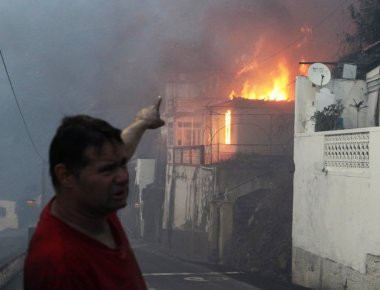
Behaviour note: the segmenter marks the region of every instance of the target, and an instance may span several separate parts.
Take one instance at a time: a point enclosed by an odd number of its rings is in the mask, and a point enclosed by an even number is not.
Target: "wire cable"
[[[259,64],[261,64],[269,60],[285,51],[289,49],[296,44],[305,37],[302,35],[291,42],[278,51],[269,56],[265,58],[261,61],[259,61]],[[340,8],[346,3],[348,2],[348,4],[354,1],[352,0],[343,0],[342,2],[329,13],[324,17],[316,24],[313,26],[312,27],[313,32],[315,30],[320,26],[329,18]]]
[[[0,50],[0,54],[4,67],[10,86],[16,103],[18,110],[24,125],[24,127],[31,143],[35,152],[42,161],[43,162],[45,162],[44,158],[42,156],[39,152],[35,143],[33,139],[26,121],[23,114],[17,97],[11,80],[8,71],[1,49]]]
[[[302,35],[291,42],[278,51],[260,61],[259,62],[260,65],[280,54],[285,51],[289,49],[294,45],[304,38],[304,36]],[[312,27],[313,32],[315,30],[320,26],[329,18],[334,14],[346,3],[350,4],[354,0],[343,0],[340,4],[336,6],[333,10],[324,17],[316,24]],[[290,85],[291,85],[296,82],[294,81],[287,84],[287,85],[280,89],[276,90],[277,91],[284,89]]]

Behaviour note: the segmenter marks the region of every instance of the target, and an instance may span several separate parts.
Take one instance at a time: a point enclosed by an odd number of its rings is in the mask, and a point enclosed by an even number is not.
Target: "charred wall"
[[[291,236],[293,189],[293,160],[289,157],[277,157],[248,155],[225,162],[218,167],[218,181],[220,191],[227,187],[227,196],[233,203],[233,229],[230,243],[226,250],[220,254],[220,262],[245,271],[256,272],[261,275],[284,280],[290,280],[291,266],[291,252],[292,240]],[[246,186],[246,191],[236,189]],[[244,185],[250,183],[250,187]]]
[[[177,256],[191,260],[227,265],[241,270],[255,272],[259,274],[284,280],[290,280],[291,256],[292,190],[293,162],[291,158],[284,156],[280,157],[247,154],[235,156],[236,158],[215,165],[215,180],[210,179],[211,175],[199,173],[206,167],[201,167],[178,165],[173,167],[170,191],[166,193],[170,198],[166,208],[168,212],[166,226],[161,229],[159,243],[164,249]],[[203,198],[194,203],[194,197],[203,193]],[[248,189],[244,191],[235,189],[243,186],[249,183]]]

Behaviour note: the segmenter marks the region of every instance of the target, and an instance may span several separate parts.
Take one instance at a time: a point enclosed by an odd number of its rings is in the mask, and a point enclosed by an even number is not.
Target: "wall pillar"
[[[218,262],[219,260],[219,208],[220,206],[218,201],[211,201],[210,204],[210,225],[208,234],[209,250],[209,259],[214,262]]]
[[[219,231],[219,255],[221,263],[225,262],[228,255],[230,253],[233,230],[233,208],[234,202],[225,200],[227,201],[221,201],[219,218],[220,222]]]

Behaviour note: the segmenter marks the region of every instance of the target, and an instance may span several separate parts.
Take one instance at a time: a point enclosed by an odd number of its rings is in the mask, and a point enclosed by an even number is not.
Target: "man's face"
[[[126,201],[128,194],[128,187],[129,177],[126,165],[127,160],[123,144],[113,144],[106,142],[99,151],[94,147],[87,148],[84,153],[88,161],[87,165],[81,169],[75,185],[75,198],[77,198],[78,205],[84,209],[96,214],[105,214],[126,206]]]

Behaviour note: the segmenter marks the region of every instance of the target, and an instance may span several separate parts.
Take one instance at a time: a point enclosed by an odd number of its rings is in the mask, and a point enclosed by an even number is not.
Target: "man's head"
[[[127,161],[127,156],[125,147],[120,136],[121,131],[102,120],[83,115],[64,118],[52,141],[49,154],[50,160],[50,171],[53,183],[60,198],[65,200],[87,212],[103,215],[125,206],[128,193],[128,183],[129,179],[126,165]]]
[[[100,151],[105,143],[118,144],[123,144],[120,136],[121,130],[114,127],[105,121],[85,115],[77,115],[75,116],[65,117],[57,131],[50,145],[49,156],[49,169],[53,185],[57,191],[59,189],[60,185],[55,172],[56,165],[63,164],[66,168],[68,170],[77,177],[79,177],[81,169],[85,167],[89,161],[85,153],[86,149],[93,147]]]

